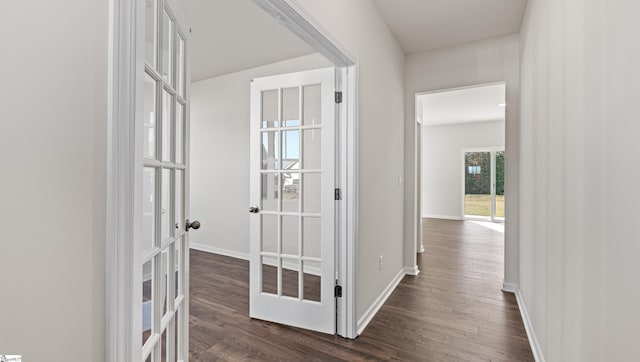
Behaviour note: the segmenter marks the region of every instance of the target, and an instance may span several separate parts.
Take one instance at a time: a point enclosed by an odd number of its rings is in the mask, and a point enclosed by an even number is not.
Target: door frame
[[[142,322],[133,318],[130,307],[135,299],[134,278],[142,276],[133,274],[135,258],[139,253],[131,242],[136,232],[135,219],[136,201],[133,197],[136,183],[136,165],[141,161],[136,157],[135,128],[136,102],[136,45],[142,42],[135,34],[142,34],[136,21],[138,1],[120,0],[109,0],[109,32],[107,89],[108,93],[107,156],[107,173],[106,188],[107,198],[106,221],[106,246],[105,250],[106,276],[105,307],[106,311],[105,352],[106,360],[132,360],[139,359],[137,345],[131,332],[133,326]],[[357,338],[355,282],[358,202],[357,192],[358,176],[358,121],[357,62],[332,37],[324,28],[293,0],[253,0],[256,4],[268,12],[337,66],[336,88],[343,92],[343,101],[341,106],[336,107],[337,134],[338,144],[336,150],[336,187],[343,189],[341,202],[336,203],[336,281],[343,286],[343,297],[336,300],[337,334],[347,338]],[[175,9],[182,9],[177,0],[166,0],[175,5]],[[187,207],[184,217],[189,217],[189,211]],[[188,277],[184,285],[188,292]],[[189,315],[188,304],[184,314]],[[187,80],[191,71],[187,68]],[[188,161],[189,148],[185,152]],[[189,318],[182,318],[187,324]],[[187,115],[190,107],[187,103]],[[188,196],[185,200],[188,206]]]

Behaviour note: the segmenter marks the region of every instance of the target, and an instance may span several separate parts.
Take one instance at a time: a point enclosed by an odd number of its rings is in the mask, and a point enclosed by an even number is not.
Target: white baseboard
[[[515,295],[520,312],[527,335],[534,358],[536,362],[545,362],[545,359],[536,336],[533,326],[531,321],[520,289],[518,285],[514,283],[508,283],[504,282],[502,289],[503,291],[515,294]]]
[[[447,215],[436,215],[431,214],[427,215],[424,215],[421,217],[426,218],[444,219],[451,220],[456,220],[461,221],[459,220],[464,220],[464,217],[459,216]]]
[[[210,246],[208,245],[194,243],[190,243],[190,248],[196,250],[227,256],[244,260],[249,260],[249,254],[244,253],[236,251],[228,250]]]
[[[414,267],[405,267],[405,274],[409,275],[416,276],[421,272],[416,264]]]
[[[357,325],[357,334],[360,335],[380,309],[401,281],[405,275],[405,270],[403,267],[394,278],[383,291],[367,310],[362,317],[358,320]]]

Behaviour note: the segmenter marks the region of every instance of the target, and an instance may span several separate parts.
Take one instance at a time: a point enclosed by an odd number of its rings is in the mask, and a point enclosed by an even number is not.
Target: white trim
[[[318,22],[300,5],[294,0],[253,0],[257,5],[275,18],[286,27],[321,54],[329,60],[337,67],[348,67],[354,65],[353,57],[336,41],[326,29]]]
[[[530,345],[534,358],[536,362],[546,362],[541,348],[535,333],[535,331],[527,310],[520,288],[517,283],[512,283],[504,282],[503,284],[502,291],[515,294],[516,299],[525,329]]]
[[[248,261],[250,257],[248,253],[244,253],[236,251],[225,249],[215,247],[204,244],[196,243],[190,243],[190,249],[206,252],[214,254],[221,255]]]
[[[135,219],[133,195],[135,186],[135,160],[131,155],[135,153],[135,107],[134,100],[136,89],[136,54],[135,49],[136,37],[135,20],[137,3],[123,0],[111,0],[109,4],[108,89],[107,184],[106,258],[106,333],[105,350],[106,360],[115,361],[136,360],[140,359],[139,350],[132,347],[139,344],[139,337],[132,334],[134,325],[141,325],[141,317],[134,314],[130,307],[135,299],[135,293],[133,261],[136,255],[132,241],[135,234]]]
[[[402,280],[406,274],[405,270],[403,267],[398,273],[395,278],[391,281],[381,294],[376,299],[358,321],[358,335],[360,335],[371,321],[398,285]]]
[[[405,267],[404,270],[406,275],[408,275],[417,276],[420,272],[420,271],[417,265],[414,267]],[[421,252],[420,253],[424,252],[424,247]]]
[[[450,215],[436,215],[430,214],[428,215],[424,215],[421,217],[426,218],[442,219],[451,220],[456,220],[460,221],[464,220],[464,218],[460,216]]]

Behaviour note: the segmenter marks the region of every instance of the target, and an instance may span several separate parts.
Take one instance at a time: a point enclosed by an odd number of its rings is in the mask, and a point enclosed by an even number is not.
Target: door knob
[[[249,208],[249,212],[252,213],[258,213],[259,211],[259,207],[257,206],[252,206]]]
[[[186,231],[190,231],[188,230],[192,229],[196,230],[199,229],[201,225],[199,221],[195,221],[191,222],[187,219],[186,222]]]

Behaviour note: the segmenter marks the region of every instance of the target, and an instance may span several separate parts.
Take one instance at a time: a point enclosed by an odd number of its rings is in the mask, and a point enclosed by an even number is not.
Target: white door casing
[[[250,317],[333,334],[336,328],[334,291],[335,279],[335,202],[334,197],[335,177],[335,68],[328,68],[255,79],[251,83],[250,172],[250,198],[253,211],[250,221]]]

